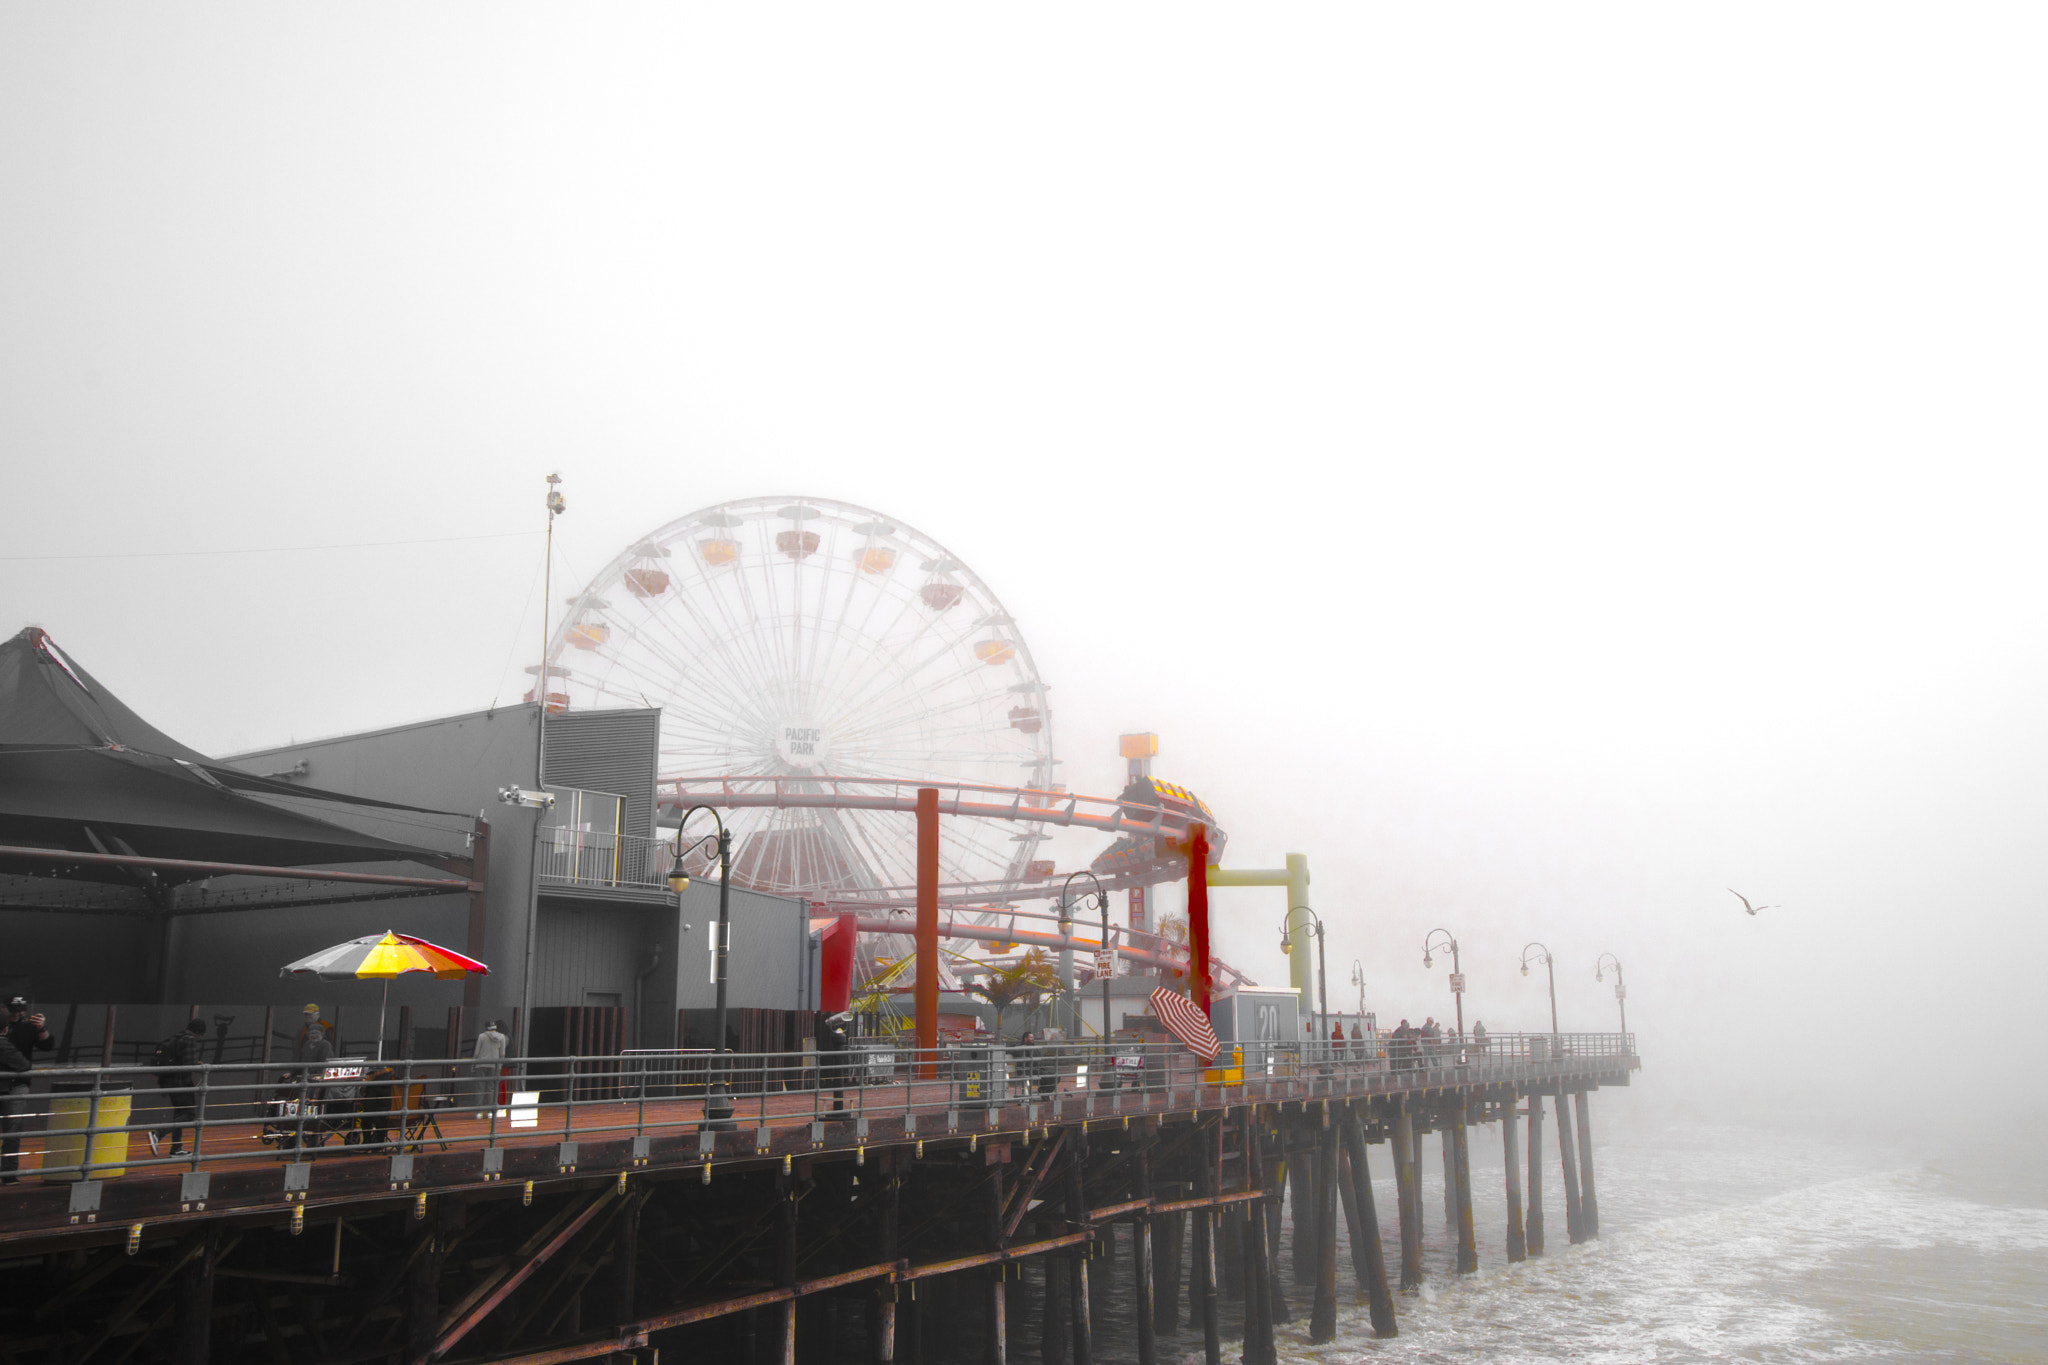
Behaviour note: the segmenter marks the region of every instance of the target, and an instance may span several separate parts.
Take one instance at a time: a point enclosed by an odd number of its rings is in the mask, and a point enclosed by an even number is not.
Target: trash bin
[[[1527,1039],[1529,1058],[1532,1062],[1543,1062],[1548,1060],[1550,1039],[1546,1036],[1532,1036]]]
[[[52,1084],[49,1132],[45,1142],[41,1170],[42,1180],[72,1182],[83,1178],[104,1179],[125,1175],[132,1098],[127,1082],[102,1082],[96,1101],[91,1083],[57,1082]],[[89,1128],[91,1144],[89,1159],[85,1154]]]

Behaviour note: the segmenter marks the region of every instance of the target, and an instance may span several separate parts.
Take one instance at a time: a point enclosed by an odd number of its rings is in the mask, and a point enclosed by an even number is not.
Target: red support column
[[[1207,871],[1209,846],[1205,824],[1195,823],[1190,826],[1188,887],[1188,913],[1191,955],[1190,970],[1191,999],[1207,1016],[1211,1004],[1210,940]]]
[[[916,915],[915,935],[916,969],[914,994],[916,1046],[918,1050],[918,1077],[928,1080],[937,1078],[938,949],[937,916],[939,865],[938,789],[921,787],[917,792]]]

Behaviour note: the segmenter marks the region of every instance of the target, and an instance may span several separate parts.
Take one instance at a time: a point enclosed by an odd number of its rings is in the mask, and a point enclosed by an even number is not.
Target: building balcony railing
[[[540,876],[544,882],[596,888],[625,888],[645,890],[667,890],[666,875],[671,860],[670,843],[662,839],[556,827],[543,830],[538,851]]]

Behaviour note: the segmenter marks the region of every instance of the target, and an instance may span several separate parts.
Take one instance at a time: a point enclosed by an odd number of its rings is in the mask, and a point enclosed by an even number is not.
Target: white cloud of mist
[[[1421,971],[1421,934],[1444,923],[1464,941],[1474,1012],[1498,1028],[1538,1021],[1543,991],[1513,965],[1532,937],[1557,950],[1566,1027],[1612,1019],[1593,957],[1620,954],[1659,1093],[1807,1102],[1932,1087],[1964,1094],[2009,1071],[2043,951],[2042,335],[2041,18],[2026,7],[1376,12],[1056,7],[998,16],[955,9],[17,8],[0,17],[0,434],[14,510],[8,557],[468,536],[537,526],[543,472],[568,478],[556,596],[637,534],[701,504],[767,491],[814,492],[883,508],[954,547],[1008,602],[1050,682],[1069,783],[1112,792],[1119,729],[1159,730],[1163,772],[1211,799],[1242,865],[1309,853],[1340,979],[1360,957],[1384,1015],[1447,1013],[1442,974]],[[536,538],[270,556],[4,562],[7,628],[36,621],[171,732],[216,752],[513,699],[537,647]],[[1270,981],[1285,978],[1266,905],[1229,892],[1222,947]],[[1784,910],[1743,917],[1726,885]]]

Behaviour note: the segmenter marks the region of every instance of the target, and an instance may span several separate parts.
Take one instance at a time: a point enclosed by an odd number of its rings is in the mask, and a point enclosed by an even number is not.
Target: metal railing
[[[764,1140],[772,1127],[850,1121],[857,1125],[849,1141],[876,1142],[919,1136],[918,1117],[943,1113],[950,1132],[1222,1105],[1379,1094],[1449,1084],[1515,1081],[1538,1085],[1635,1064],[1632,1034],[1498,1034],[1487,1039],[1404,1050],[1387,1039],[1230,1045],[1213,1065],[1173,1042],[1093,1041],[1024,1046],[992,1040],[923,1051],[881,1040],[862,1040],[846,1052],[716,1054],[698,1048],[494,1062],[338,1059],[322,1064],[272,1066],[251,1082],[249,1065],[203,1064],[157,1072],[143,1066],[48,1068],[24,1075],[50,1089],[8,1097],[10,1135],[21,1139],[24,1176],[50,1181],[102,1180],[135,1171],[216,1169],[237,1163],[523,1145],[695,1131],[708,1161],[712,1126],[751,1128]],[[712,1081],[721,1080],[734,1114],[729,1125],[706,1122]]]
[[[544,830],[539,845],[539,875],[546,881],[593,887],[666,890],[666,875],[671,859],[669,841],[647,837],[558,827]]]

